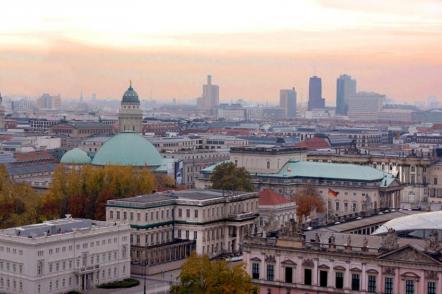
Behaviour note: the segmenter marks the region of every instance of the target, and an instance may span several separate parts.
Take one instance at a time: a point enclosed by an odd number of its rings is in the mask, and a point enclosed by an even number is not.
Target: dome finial
[[[132,81],[130,79],[130,88],[132,88]]]

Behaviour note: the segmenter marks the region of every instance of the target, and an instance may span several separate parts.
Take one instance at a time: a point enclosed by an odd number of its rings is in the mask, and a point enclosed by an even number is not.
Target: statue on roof
[[[433,230],[430,235],[430,236],[426,241],[426,245],[425,250],[428,251],[437,252],[441,250],[441,246],[439,238],[439,235],[437,230]]]
[[[390,250],[394,250],[398,248],[399,248],[398,239],[397,235],[394,229],[392,228],[388,228],[387,234],[382,237],[381,245],[380,249],[389,251]]]

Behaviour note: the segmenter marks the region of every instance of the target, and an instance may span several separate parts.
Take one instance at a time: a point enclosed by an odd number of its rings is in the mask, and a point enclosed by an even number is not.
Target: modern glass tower
[[[351,76],[345,74],[340,76],[337,80],[337,84],[336,105],[336,114],[339,115],[347,115],[348,111],[348,101],[351,96],[355,95],[357,91],[357,87],[356,80],[351,78]]]

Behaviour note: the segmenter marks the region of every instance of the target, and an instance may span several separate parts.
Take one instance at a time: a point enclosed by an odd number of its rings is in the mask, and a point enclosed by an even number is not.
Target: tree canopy
[[[251,278],[245,270],[243,265],[241,264],[230,267],[225,260],[216,261],[212,261],[206,256],[199,256],[194,253],[185,261],[182,267],[180,275],[180,281],[179,285],[173,286],[170,293],[177,294],[246,294],[257,293],[257,288],[251,282]]]
[[[324,206],[324,202],[322,198],[319,194],[317,190],[311,186],[306,186],[300,190],[295,193],[294,198],[296,205],[296,211],[297,219],[298,223],[302,223],[304,218],[310,216],[313,212],[320,213],[324,212],[325,210]]]
[[[44,210],[49,218],[54,218],[61,217],[68,213],[75,217],[79,217],[103,220],[105,217],[105,207],[107,200],[122,198],[143,194],[152,193],[156,186],[155,178],[151,172],[147,169],[137,170],[131,167],[121,166],[109,166],[101,167],[85,166],[78,170],[74,169],[67,169],[62,166],[58,166],[54,172],[52,184],[48,192],[44,197],[42,203]]]
[[[212,187],[215,189],[225,190],[240,191],[253,191],[253,187],[251,181],[251,177],[245,168],[241,167],[241,168],[236,167],[234,163],[230,162],[224,162],[215,167],[214,171],[210,179],[212,183]]]
[[[39,196],[29,185],[23,184],[16,184],[9,176],[5,166],[0,164],[0,228],[7,228],[13,226],[22,225],[32,223],[39,221]]]

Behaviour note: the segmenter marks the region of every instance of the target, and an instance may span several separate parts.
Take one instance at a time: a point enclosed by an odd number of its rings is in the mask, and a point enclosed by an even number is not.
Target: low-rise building
[[[290,160],[306,160],[307,152],[306,148],[270,146],[245,146],[243,147],[234,147],[230,149],[230,161],[234,163],[238,167],[244,167],[250,174],[261,173],[273,173],[278,171]]]
[[[74,219],[68,216],[67,218],[49,221],[42,223],[0,230],[0,292],[11,293],[66,293],[70,291],[86,291],[100,284],[128,278],[130,274],[130,229],[128,225],[109,223],[84,219]]]
[[[259,192],[259,227],[271,226],[275,226],[279,228],[283,226],[288,222],[292,220],[296,220],[296,205],[294,201],[290,200],[283,196],[275,192],[270,189],[265,189]]]
[[[293,224],[280,231],[277,237],[267,238],[252,236],[246,239],[244,246],[244,260],[247,270],[252,278],[252,282],[259,286],[259,293],[266,294],[285,293],[290,294],[337,293],[377,293],[432,294],[441,293],[442,285],[442,275],[441,242],[437,239],[436,232],[429,240],[405,238],[399,238],[393,230],[382,236],[366,236],[332,232],[321,229],[308,232],[302,234]]]
[[[370,167],[350,164],[339,164],[290,160],[275,173],[251,173],[252,183],[256,191],[269,188],[287,197],[293,196],[298,191],[308,186],[313,187],[323,199],[326,207],[325,221],[329,222],[341,219],[352,218],[361,215],[369,215],[377,212],[382,209],[398,209],[400,204],[400,192],[402,187],[398,180],[393,176]],[[201,175],[195,183],[196,188],[207,188],[211,186],[210,177],[216,165],[201,170]]]
[[[247,233],[253,231],[258,212],[258,193],[233,192],[210,190],[187,190],[185,191],[176,191],[164,192],[121,199],[109,200],[106,207],[106,220],[120,224],[130,224],[132,229],[131,242],[132,261],[139,266],[133,266],[133,273],[142,274],[146,272],[150,273],[179,268],[184,260],[194,250],[199,254],[205,254],[211,257],[241,253],[243,240]],[[138,265],[150,265],[147,269]]]
[[[182,151],[173,151],[161,153],[163,157],[172,159],[182,162],[182,179],[181,183],[189,187],[193,187],[195,178],[198,176],[200,171],[205,168],[216,163],[227,160],[230,158],[228,151],[222,150],[186,150]]]

